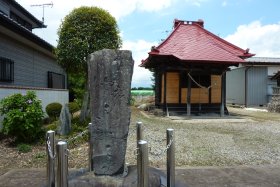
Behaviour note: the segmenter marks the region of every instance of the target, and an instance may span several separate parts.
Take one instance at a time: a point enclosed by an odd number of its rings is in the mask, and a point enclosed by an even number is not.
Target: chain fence
[[[52,152],[52,149],[50,143],[51,145],[50,141],[50,137],[48,137],[47,140],[47,142],[48,154],[51,159],[54,160],[56,156],[56,154]]]
[[[75,136],[67,140],[67,143],[73,143],[75,146],[75,142],[74,144],[75,140],[76,140],[81,137],[82,137],[86,134],[89,133],[89,130],[87,129],[81,132]]]
[[[148,132],[154,132],[150,130],[146,127],[146,126],[142,124],[143,134],[144,137],[142,138],[145,140],[149,143],[149,153],[152,159],[156,160],[160,160],[165,158],[164,157],[168,149],[169,149],[173,142],[173,136],[166,146],[164,146],[166,143],[166,137],[162,138],[158,138]],[[137,133],[137,128],[135,125],[135,128],[129,130],[129,136],[131,136]],[[135,160],[137,160],[137,157],[139,149],[137,147],[134,151]]]
[[[150,148],[149,152],[151,156],[155,158],[156,159],[162,159],[163,157],[166,153],[172,144],[173,143],[173,139],[171,139],[168,144],[164,149],[159,149],[153,150]]]
[[[76,146],[75,141],[76,143],[76,140],[84,136],[85,134],[86,136],[89,132],[89,130],[87,129],[79,133],[75,136],[71,138],[66,141],[70,147],[71,143],[72,144],[75,146]],[[74,158],[72,157],[71,157],[70,150],[68,147],[66,155],[68,158]]]
[[[75,141],[79,138],[80,138],[89,133],[89,130],[87,129],[79,133],[75,136],[67,140],[66,141],[68,145],[73,144],[75,146],[76,146]],[[47,137],[47,142],[46,140],[47,146],[47,150],[49,151],[47,151],[50,158],[53,160],[56,158],[56,154],[52,152],[51,144],[50,139],[50,137]],[[70,151],[71,150],[67,149],[66,156],[69,157],[70,157]]]
[[[142,129],[143,135],[143,139],[146,140],[138,144],[137,148],[134,151],[135,159],[138,159],[137,163],[137,170],[141,171],[140,168],[148,168],[149,162],[149,154],[153,160],[160,160],[166,156],[167,160],[167,172],[170,176],[169,179],[170,181],[171,175],[173,177],[175,170],[175,164],[174,159],[175,161],[174,152],[174,142],[173,129],[167,129],[167,138],[156,138],[153,133],[155,131],[149,130],[146,126],[142,125]],[[47,144],[47,154],[51,160],[48,160],[48,165],[57,158],[57,169],[60,173],[56,175],[59,176],[66,175],[63,177],[58,177],[58,183],[61,182],[63,183],[62,179],[67,178],[68,168],[68,160],[67,158],[71,157],[70,152],[71,151],[67,148],[67,144],[75,142],[78,138],[82,137],[87,134],[89,134],[89,129],[86,129],[75,136],[65,141],[61,141],[57,142],[57,154],[51,150],[55,149],[52,147],[53,141],[48,135],[46,142]],[[135,129],[130,130],[128,136],[137,135],[137,128],[133,128]],[[145,175],[149,175],[145,172],[140,172],[140,178],[149,178]],[[126,176],[128,173],[128,169],[125,165],[123,176]],[[148,146],[147,142],[150,142],[150,147],[146,147]],[[54,175],[55,171],[50,174]],[[165,141],[168,140],[168,143]],[[139,163],[142,165],[138,165]],[[136,138],[137,137],[131,137]],[[50,183],[50,181],[47,182]]]
[[[172,137],[166,146],[163,145],[166,143],[166,137],[162,138],[157,138],[154,136],[148,133],[149,132],[154,132],[150,130],[146,127],[147,126],[142,125],[144,135],[144,139],[148,142],[149,142],[149,153],[152,159],[158,160],[163,159],[168,149],[169,149],[173,142],[173,138]],[[75,146],[76,146],[75,141],[80,138],[89,133],[89,131],[90,130],[86,129],[75,136],[67,140],[68,145],[72,144]],[[48,149],[48,153],[51,159],[55,159],[56,155],[52,151],[49,138],[48,136],[47,145]],[[132,136],[136,135],[137,132],[136,127],[129,130],[128,136]],[[136,148],[134,151],[135,159],[136,161],[138,153],[138,149]],[[69,157],[70,157],[70,151],[68,148],[66,155]]]

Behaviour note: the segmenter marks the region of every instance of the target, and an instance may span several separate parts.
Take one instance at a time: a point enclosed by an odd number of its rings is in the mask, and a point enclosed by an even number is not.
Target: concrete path
[[[280,187],[280,166],[267,165],[267,166],[253,166],[244,167],[246,166],[238,167],[229,167],[225,168],[217,167],[212,167],[180,169],[176,169],[176,178],[182,181],[190,187],[240,187]]]
[[[280,166],[276,165],[268,165],[266,166],[252,166],[230,167],[204,167],[188,168],[176,169],[176,180],[180,180],[183,186],[194,187],[260,187],[280,187]],[[15,169],[17,170],[12,170],[3,175],[0,176],[0,187],[34,187],[32,186],[39,187],[44,185],[45,179],[45,169]]]

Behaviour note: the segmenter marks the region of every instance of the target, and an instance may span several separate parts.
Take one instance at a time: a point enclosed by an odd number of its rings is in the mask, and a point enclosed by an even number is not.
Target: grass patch
[[[30,145],[26,144],[18,144],[17,146],[17,150],[21,153],[26,153],[31,151],[32,149],[32,147]]]
[[[131,95],[134,96],[154,96],[154,91],[152,90],[131,90]]]
[[[39,152],[35,154],[34,158],[39,160],[44,159],[47,157],[46,153],[44,152]]]

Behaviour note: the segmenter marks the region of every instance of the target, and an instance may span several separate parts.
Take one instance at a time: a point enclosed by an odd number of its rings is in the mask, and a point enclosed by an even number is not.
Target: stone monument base
[[[128,169],[128,174],[126,177],[116,176],[98,176],[96,175],[92,172],[85,172],[85,173],[81,175],[81,173],[77,173],[77,175],[73,174],[70,176],[69,183],[69,187],[90,187],[94,186],[103,187],[137,187],[137,167],[135,166],[129,166]],[[154,168],[149,168],[149,186],[152,187],[158,187],[167,186],[166,183],[166,174],[159,170]]]

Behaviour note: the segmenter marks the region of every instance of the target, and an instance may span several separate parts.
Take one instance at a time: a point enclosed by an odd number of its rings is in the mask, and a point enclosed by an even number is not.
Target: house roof
[[[208,31],[203,27],[205,23],[201,20],[197,21],[190,21],[174,20],[174,29],[170,35],[158,46],[153,48],[149,53],[149,57],[145,60],[144,60],[140,66],[149,67],[149,65],[153,59],[153,58],[163,56],[172,56],[176,58],[181,61],[189,62],[194,63],[198,62],[201,63],[209,63],[232,64],[236,64],[244,62],[243,58],[247,58],[253,56],[254,54],[249,53],[249,49],[244,50],[230,43]]]
[[[248,58],[244,61],[246,61],[246,64],[250,64],[251,66],[251,64],[262,65],[280,65],[280,58],[270,57],[250,57],[252,58]]]
[[[32,24],[32,28],[46,28],[46,26],[43,22],[39,20],[35,17],[29,12],[18,3],[14,0],[10,0],[8,1],[12,6],[13,7],[24,16],[30,20]]]
[[[22,26],[6,15],[0,12],[0,27],[2,26],[12,32],[32,42],[45,49],[51,53],[53,52],[53,46],[47,42],[31,32],[31,31],[26,28]],[[9,34],[4,31],[2,31],[6,34]]]

